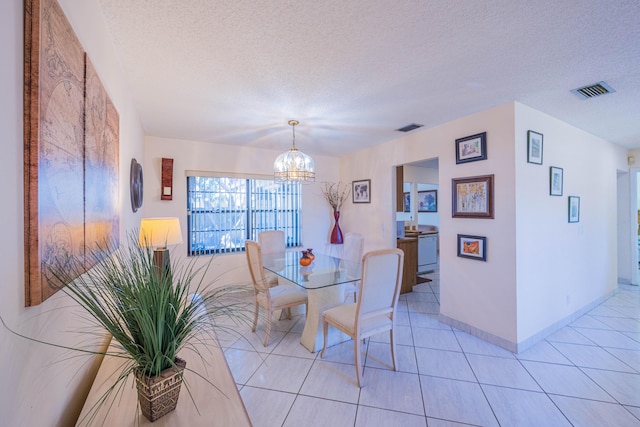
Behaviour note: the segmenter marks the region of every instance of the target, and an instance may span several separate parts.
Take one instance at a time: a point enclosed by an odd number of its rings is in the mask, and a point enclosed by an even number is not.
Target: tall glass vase
[[[342,244],[343,242],[343,235],[339,225],[339,222],[340,212],[336,210],[334,210],[334,216],[335,222],[331,235],[330,243],[333,244]]]

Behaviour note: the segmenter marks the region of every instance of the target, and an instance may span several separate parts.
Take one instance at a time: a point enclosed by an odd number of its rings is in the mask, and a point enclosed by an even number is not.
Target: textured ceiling
[[[630,148],[640,147],[640,0],[533,0],[529,1],[413,0],[269,0],[99,0],[125,71],[147,135],[287,150],[292,140],[288,119],[297,119],[296,143],[307,154],[339,155],[400,137],[395,129],[414,122],[430,127],[510,101],[518,101],[605,139]],[[569,90],[604,80],[618,92],[589,100],[580,100]]]

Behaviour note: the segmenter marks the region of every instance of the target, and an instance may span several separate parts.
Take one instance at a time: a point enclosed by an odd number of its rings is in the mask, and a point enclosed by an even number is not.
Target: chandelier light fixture
[[[311,183],[315,182],[315,165],[313,159],[296,148],[295,141],[295,126],[300,123],[296,120],[291,120],[287,123],[292,126],[293,136],[293,144],[291,149],[287,152],[280,154],[274,162],[274,180],[277,182],[292,182]]]

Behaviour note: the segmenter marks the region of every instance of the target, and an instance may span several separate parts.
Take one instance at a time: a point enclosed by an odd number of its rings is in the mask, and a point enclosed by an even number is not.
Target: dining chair
[[[260,244],[254,241],[247,240],[245,243],[245,248],[248,265],[254,288],[255,300],[255,307],[254,318],[252,326],[252,332],[256,331],[259,309],[260,305],[266,310],[266,334],[264,340],[264,347],[268,345],[271,328],[272,319],[274,311],[287,309],[289,319],[291,319],[291,307],[304,304],[306,310],[308,301],[306,292],[296,286],[282,285],[271,286],[265,275],[263,265],[262,256],[262,252]]]
[[[370,251],[364,255],[362,263],[362,274],[359,286],[359,297],[356,303],[343,304],[324,311],[322,315],[324,340],[324,344],[320,357],[323,358],[327,345],[328,325],[333,326],[351,337],[354,343],[354,355],[358,386],[362,387],[361,345],[364,339],[382,332],[389,331],[392,362],[394,371],[397,371],[395,340],[395,311],[397,307],[402,278],[404,254],[402,250],[395,248]]]
[[[285,235],[283,230],[268,230],[267,231],[263,231],[258,234],[258,242],[261,247],[262,253],[266,254],[277,253],[281,253],[286,251]]]
[[[286,249],[285,236],[284,231],[280,230],[268,230],[258,233],[258,242],[259,243],[263,254],[285,253]],[[271,273],[265,273],[270,286],[274,286],[278,285],[278,280],[277,276]]]
[[[361,264],[364,250],[364,237],[362,234],[354,232],[348,232],[344,234],[343,253],[342,258],[349,261]],[[357,298],[358,282],[354,282],[348,286],[345,292],[345,297],[344,301],[347,302],[353,294],[353,302],[356,302]]]

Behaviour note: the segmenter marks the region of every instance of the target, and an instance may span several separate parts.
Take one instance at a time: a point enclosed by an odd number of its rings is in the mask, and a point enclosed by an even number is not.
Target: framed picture
[[[562,196],[563,192],[563,169],[558,167],[550,166],[550,196]]]
[[[527,134],[528,146],[527,162],[535,164],[542,165],[543,161],[543,134],[541,134],[531,130],[530,129]]]
[[[486,237],[480,236],[464,235],[458,234],[457,237],[458,240],[457,245],[457,256],[467,258],[483,261],[486,261]]]
[[[352,181],[352,203],[370,203],[371,179],[366,180]]]
[[[576,196],[568,196],[568,223],[575,223],[579,222],[580,210],[580,197]]]
[[[411,192],[405,192],[403,193],[404,197],[404,212],[411,212],[410,193]]]
[[[437,212],[437,190],[426,190],[424,191],[418,191],[418,212]]]
[[[457,218],[494,218],[494,199],[493,195],[494,179],[494,175],[481,176],[452,179],[452,217]]]
[[[486,138],[486,132],[459,139],[456,139],[456,164],[464,163],[487,159]]]
[[[24,2],[24,129],[24,225],[25,229],[24,270],[25,306],[34,306],[42,303],[65,285],[54,278],[50,270],[71,258],[84,260],[84,268],[89,269],[119,246],[120,225],[119,168],[119,115],[89,58],[58,2],[53,0],[29,1]],[[101,250],[95,245],[107,241],[114,245],[103,245]],[[93,252],[96,256],[85,257],[85,250]]]

